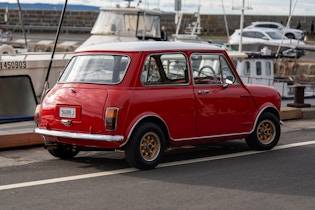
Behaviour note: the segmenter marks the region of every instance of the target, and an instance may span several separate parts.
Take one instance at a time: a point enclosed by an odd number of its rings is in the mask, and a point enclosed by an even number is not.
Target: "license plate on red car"
[[[59,113],[59,117],[62,118],[76,118],[76,108],[60,107]]]
[[[68,105],[60,104],[62,105],[57,105],[55,115],[56,119],[69,119],[73,120],[78,121],[81,119],[81,108],[80,106],[72,105]]]

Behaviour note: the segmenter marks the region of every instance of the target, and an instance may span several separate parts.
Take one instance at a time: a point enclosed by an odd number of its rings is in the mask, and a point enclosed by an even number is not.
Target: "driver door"
[[[253,117],[256,108],[253,100],[250,94],[246,88],[237,78],[223,55],[219,54],[194,54],[191,61],[193,70],[194,84],[194,92],[196,100],[197,117],[197,135],[200,137],[230,135],[242,133],[250,131],[253,125]]]

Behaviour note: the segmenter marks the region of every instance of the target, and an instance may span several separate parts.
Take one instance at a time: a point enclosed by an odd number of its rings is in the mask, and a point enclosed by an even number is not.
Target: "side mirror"
[[[261,38],[264,40],[269,40],[269,38],[265,36]]]
[[[230,75],[225,78],[225,82],[223,84],[223,88],[227,88],[229,85],[234,83],[235,79],[233,76]]]
[[[233,84],[235,80],[236,79],[232,76],[230,75],[226,77],[225,82],[225,83],[229,84]]]

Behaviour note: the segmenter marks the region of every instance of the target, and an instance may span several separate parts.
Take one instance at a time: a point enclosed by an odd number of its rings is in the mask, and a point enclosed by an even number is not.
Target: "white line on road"
[[[64,177],[49,179],[35,181],[20,183],[5,185],[0,186],[0,191],[5,190],[18,188],[35,186],[62,182],[78,180],[98,177],[105,176],[121,174],[137,171],[137,169],[133,168],[125,168],[127,169],[122,169],[110,171],[94,173],[80,175]],[[166,167],[182,165],[187,164],[197,163],[201,162],[217,160],[231,158],[245,156],[261,153],[266,151],[246,151],[244,152],[236,153],[209,157],[179,161],[159,164],[157,168],[162,168]],[[271,151],[286,149],[290,148],[310,145],[315,144],[315,140],[311,141],[303,142],[289,144],[285,145],[281,145],[274,148]]]

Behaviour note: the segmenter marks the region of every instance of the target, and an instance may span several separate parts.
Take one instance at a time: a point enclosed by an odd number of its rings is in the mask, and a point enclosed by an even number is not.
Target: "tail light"
[[[37,126],[40,124],[40,116],[41,108],[41,104],[38,104],[36,107],[34,117],[34,121]]]
[[[108,131],[115,131],[117,127],[118,113],[119,109],[117,108],[111,107],[106,109],[105,124],[105,129]]]

